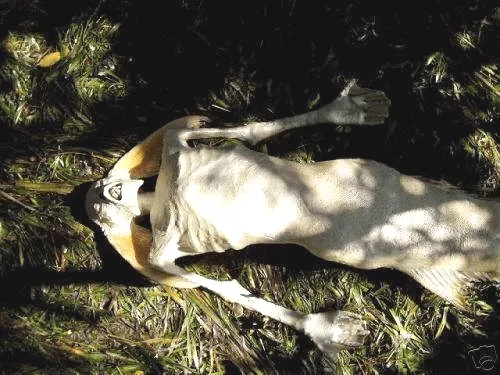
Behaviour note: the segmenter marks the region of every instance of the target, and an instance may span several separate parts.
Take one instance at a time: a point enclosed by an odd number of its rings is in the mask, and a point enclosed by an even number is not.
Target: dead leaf
[[[61,53],[59,52],[54,52],[46,55],[41,59],[40,60],[37,65],[44,68],[47,68],[52,66],[61,60]]]

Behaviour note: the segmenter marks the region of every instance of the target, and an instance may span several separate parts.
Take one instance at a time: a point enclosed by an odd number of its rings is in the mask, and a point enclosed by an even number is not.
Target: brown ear
[[[112,234],[108,236],[109,241],[122,257],[139,272],[148,278],[153,280],[158,283],[177,288],[194,288],[198,286],[178,276],[170,275],[151,267],[148,260],[150,248],[152,240],[151,231],[136,224],[131,221],[130,233],[117,235]]]
[[[120,158],[109,174],[116,173],[122,174],[129,173],[132,179],[138,179],[152,176],[158,174],[160,166],[163,149],[163,142],[167,129],[195,129],[201,127],[204,122],[208,121],[208,118],[200,116],[186,116],[172,121],[153,133],[142,142],[137,145],[128,152],[121,158]]]
[[[163,144],[163,139],[166,131],[166,127],[162,127],[149,136],[145,140],[134,147],[121,158],[118,161],[110,172],[110,174],[117,173],[121,174],[129,172],[132,179],[138,179],[152,176],[158,174],[159,168],[160,167]]]

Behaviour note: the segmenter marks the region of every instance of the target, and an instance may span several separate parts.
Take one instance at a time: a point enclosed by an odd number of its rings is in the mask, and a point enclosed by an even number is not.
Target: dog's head
[[[192,288],[198,286],[180,277],[171,275],[155,269],[149,263],[148,258],[152,240],[150,231],[134,223],[134,218],[141,214],[138,198],[139,189],[144,180],[135,180],[108,176],[92,184],[87,193],[85,201],[85,205],[88,217],[101,228],[108,240],[121,256],[139,272],[148,278],[162,284],[178,288]]]
[[[143,180],[134,180],[118,178],[114,176],[109,176],[99,180],[92,184],[87,193],[85,203],[86,210],[89,218],[101,227],[105,231],[118,227],[125,224],[128,226],[133,217],[141,214],[138,199],[138,193],[139,187],[143,184]]]

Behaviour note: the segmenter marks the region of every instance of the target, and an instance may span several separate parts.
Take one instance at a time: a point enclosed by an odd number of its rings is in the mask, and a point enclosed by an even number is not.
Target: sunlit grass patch
[[[16,32],[9,32],[1,44],[7,55],[7,59],[0,69],[0,77],[3,82],[10,82],[10,91],[0,97],[0,105],[3,110],[5,121],[24,126],[32,124],[65,124],[67,132],[81,131],[93,125],[92,114],[89,110],[92,104],[105,100],[117,101],[127,93],[127,81],[117,73],[120,63],[118,56],[114,55],[111,50],[112,40],[120,25],[110,22],[107,18],[93,18],[80,22],[74,21],[64,30],[59,30],[57,40],[54,45],[49,45],[42,34]]]
[[[118,99],[126,94],[126,83],[122,77],[118,76],[117,71],[120,65],[119,58],[111,52],[112,40],[119,28],[119,24],[114,24],[104,18],[96,18],[83,23],[72,23],[60,43],[63,50],[67,50],[69,59],[65,73],[75,77],[75,84],[79,95],[86,101],[97,101],[109,98]]]
[[[482,65],[474,74],[478,85],[483,85],[491,92],[490,96],[492,101],[498,105],[499,101],[500,94],[500,90],[499,67],[498,65]]]
[[[489,170],[485,174],[489,175],[489,178],[485,179],[482,188],[486,192],[491,191],[495,191],[500,184],[500,150],[497,143],[491,133],[478,129],[476,131],[462,140],[462,143],[465,151],[469,157],[480,161],[486,165]]]

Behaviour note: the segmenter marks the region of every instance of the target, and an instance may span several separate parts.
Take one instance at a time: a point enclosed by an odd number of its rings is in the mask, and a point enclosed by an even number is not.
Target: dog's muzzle
[[[138,195],[139,189],[143,182],[142,180],[112,180],[107,178],[96,181],[87,192],[85,204],[88,217],[98,224],[111,220],[117,211],[128,211],[127,213],[135,216],[140,214]]]

